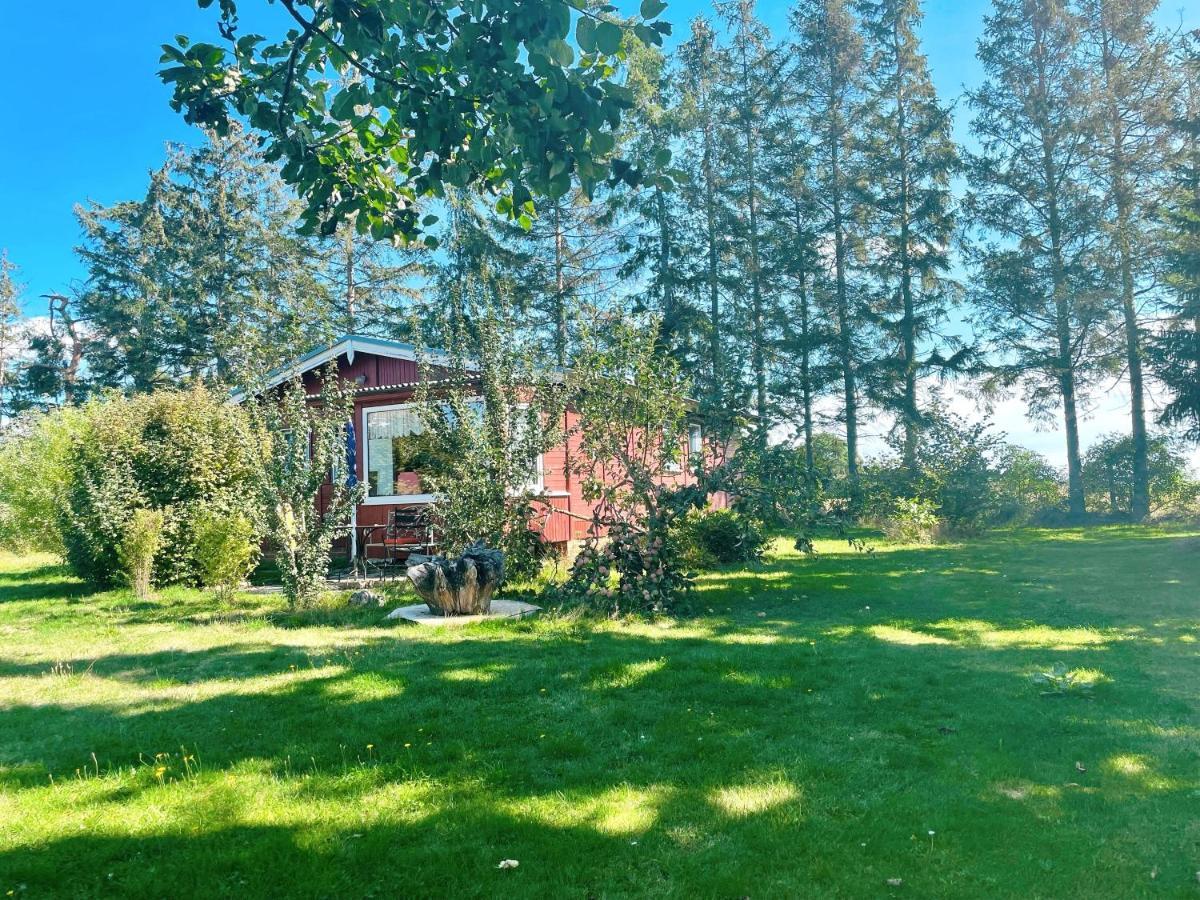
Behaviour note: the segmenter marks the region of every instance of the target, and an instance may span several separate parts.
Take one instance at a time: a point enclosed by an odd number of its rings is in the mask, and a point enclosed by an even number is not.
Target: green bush
[[[153,585],[153,570],[155,557],[162,545],[164,518],[162,510],[138,509],[133,512],[126,525],[117,551],[127,582],[139,599],[148,599]]]
[[[241,515],[253,525],[256,537],[261,531],[260,495],[256,489],[260,471],[259,444],[244,410],[201,387],[183,392],[167,391],[133,397],[93,401],[79,410],[63,465],[64,489],[56,501],[56,526],[69,563],[79,576],[100,586],[116,583],[124,570],[119,551],[136,510],[161,510],[164,514],[162,542],[154,561],[154,583],[200,583],[200,572],[196,557],[196,520],[203,514]]]
[[[80,426],[81,412],[73,408],[45,414],[31,414],[20,418],[7,429],[0,444],[0,547],[19,552],[47,552],[65,555],[66,550],[58,527],[59,511],[64,507],[68,481],[66,463],[73,436]]]
[[[1109,434],[1101,437],[1088,451],[1083,461],[1082,475],[1088,510],[1119,520],[1131,516],[1134,474],[1132,437],[1121,434]],[[1190,511],[1200,493],[1200,487],[1188,470],[1186,448],[1177,440],[1167,435],[1151,435],[1148,440],[1147,457],[1151,510],[1156,515]]]
[[[250,520],[240,513],[223,513],[204,511],[195,519],[195,556],[201,584],[214,590],[221,597],[228,597],[247,576],[258,560],[259,546],[254,527]]]
[[[685,568],[697,570],[721,565],[756,561],[761,557],[766,539],[762,528],[756,520],[730,509],[694,510],[683,518],[676,527],[673,537],[674,549]]]
[[[906,544],[934,543],[942,532],[943,522],[938,515],[938,505],[933,501],[921,498],[905,498],[901,497],[894,500],[890,514],[882,520],[881,527],[888,538]]]
[[[832,499],[845,497],[848,492],[845,441],[833,435],[818,432],[813,439],[811,470],[804,444],[781,444],[762,447],[750,440],[739,447],[730,466],[731,488],[738,511],[773,527],[802,527],[821,517],[821,512]]]

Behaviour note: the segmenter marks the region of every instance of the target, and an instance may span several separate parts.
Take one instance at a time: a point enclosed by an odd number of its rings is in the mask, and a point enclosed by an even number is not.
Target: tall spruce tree
[[[688,235],[685,228],[685,209],[676,183],[687,175],[670,167],[673,148],[680,134],[681,114],[675,82],[679,74],[660,50],[632,41],[627,42],[627,85],[635,102],[624,121],[618,143],[623,155],[634,165],[649,173],[639,187],[619,189],[612,199],[618,209],[620,244],[623,260],[618,275],[634,283],[632,299],[635,310],[654,312],[660,328],[658,345],[690,373],[696,369],[696,340],[701,336],[697,314],[688,291],[686,264]]]
[[[1062,410],[1066,439],[1069,510],[1074,517],[1085,514],[1078,419],[1086,390],[1108,354],[1100,324],[1109,315],[1095,283],[1098,215],[1087,177],[1091,138],[1087,124],[1086,82],[1079,66],[1079,21],[1056,0],[995,0],[977,49],[987,80],[968,96],[974,115],[971,128],[981,147],[969,160],[968,218],[976,227],[978,240],[969,249],[975,275],[971,294],[977,326],[990,338],[1001,360],[996,370],[1007,381],[1024,383],[1032,412],[1045,414],[1057,406]]]
[[[424,248],[418,246],[398,247],[389,241],[380,241],[365,233],[360,233],[353,220],[343,223],[324,245],[324,280],[333,308],[330,314],[337,330],[347,333],[363,333],[389,338],[407,337],[411,316],[411,307],[420,295],[419,287],[425,274]]]
[[[1105,198],[1105,227],[1109,245],[1109,281],[1116,286],[1123,326],[1125,367],[1130,391],[1132,474],[1131,515],[1140,521],[1150,512],[1150,483],[1144,375],[1144,318],[1157,294],[1155,283],[1160,254],[1152,226],[1162,198],[1170,146],[1170,121],[1175,90],[1169,40],[1152,21],[1159,0],[1079,0],[1083,57],[1090,76],[1094,162],[1099,187]]]
[[[311,240],[299,237],[293,227],[297,210],[272,167],[262,159],[248,136],[235,130],[225,137],[213,136],[200,148],[171,147],[166,164],[153,174],[146,196],[141,201],[123,201],[108,207],[91,204],[76,211],[85,235],[79,252],[89,274],[78,297],[76,316],[89,324],[87,375],[99,386],[144,390],[189,379],[231,380],[257,374],[304,347],[330,337],[337,328],[332,301],[320,279],[321,259]]]
[[[526,286],[534,259],[525,231],[518,225],[496,214],[490,205],[471,191],[448,191],[445,205],[446,219],[440,239],[441,252],[431,263],[428,270],[435,288],[430,299],[418,299],[413,308],[421,340],[449,349],[455,341],[451,329],[462,329],[471,315],[472,297],[483,297],[491,305],[510,305],[505,316],[511,316],[515,327],[524,331],[522,337],[534,343],[539,337],[531,312],[529,295]]]
[[[767,279],[763,255],[765,220],[764,216],[765,126],[782,99],[781,76],[789,48],[773,44],[769,31],[756,17],[754,0],[733,0],[717,5],[729,32],[729,44],[724,53],[723,77],[719,83],[719,96],[726,122],[726,193],[735,216],[739,272],[743,289],[738,293],[748,301],[743,316],[748,325],[748,361],[756,414],[755,436],[760,446],[765,446],[772,418],[768,393],[768,331],[774,297]]]
[[[614,208],[607,196],[599,192],[591,199],[579,187],[571,187],[563,196],[545,200],[520,242],[532,261],[525,284],[538,333],[550,359],[560,366],[567,365],[575,346],[580,316],[586,308],[604,305],[611,298],[617,273],[620,268],[619,237]]]
[[[1173,126],[1178,150],[1171,169],[1172,180],[1171,189],[1162,212],[1161,240],[1165,250],[1166,278],[1171,297],[1162,330],[1151,345],[1154,370],[1171,395],[1160,416],[1161,424],[1181,427],[1188,438],[1200,443],[1200,32],[1185,37],[1178,51],[1178,69],[1184,81]]]
[[[866,354],[859,304],[849,270],[856,223],[855,177],[857,136],[855,126],[862,104],[863,44],[847,0],[800,0],[790,14],[796,54],[793,78],[801,98],[805,124],[813,140],[812,164],[823,221],[821,229],[832,257],[831,317],[836,331],[836,352],[842,380],[842,417],[845,425],[848,475],[852,483],[858,478],[859,366]]]
[[[948,108],[939,103],[917,35],[922,16],[918,0],[862,0],[858,7],[867,55],[863,145],[864,165],[869,174],[863,185],[870,224],[870,270],[876,283],[875,321],[879,324],[885,344],[882,358],[875,362],[873,394],[883,408],[895,413],[902,433],[902,460],[909,469],[916,468],[918,440],[923,420],[917,381],[923,370],[947,362],[930,343],[944,319],[956,286],[947,278],[950,265],[949,247],[953,224],[950,178],[958,165]]]
[[[821,258],[820,208],[810,166],[812,147],[808,144],[796,104],[789,102],[780,107],[769,128],[766,188],[769,197],[765,255],[769,279],[780,293],[780,302],[773,305],[773,376],[770,388],[781,414],[799,418],[799,431],[804,440],[806,473],[810,481],[815,478],[815,432],[817,402],[838,375],[828,363],[828,353],[835,341],[822,310],[828,306],[829,280]]]
[[[722,64],[716,32],[708,21],[698,17],[691,22],[691,37],[678,48],[677,55],[680,69],[681,95],[680,101],[683,165],[692,175],[680,185],[686,206],[696,211],[690,242],[692,252],[688,261],[689,283],[699,306],[707,311],[707,335],[708,396],[715,403],[721,403],[728,391],[724,346],[726,335],[724,308],[725,284],[722,268],[726,251],[726,209],[722,199],[725,182],[720,153],[721,108],[717,94]]]

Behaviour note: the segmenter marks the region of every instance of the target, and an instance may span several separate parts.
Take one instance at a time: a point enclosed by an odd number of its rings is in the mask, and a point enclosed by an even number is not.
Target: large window
[[[418,448],[414,438],[423,431],[419,408],[416,404],[401,404],[392,406],[369,408],[364,411],[365,452],[364,459],[368,498],[387,498],[406,497],[428,499],[422,486],[419,470]]]
[[[419,404],[408,403],[368,408],[363,411],[364,455],[364,469],[366,473],[367,503],[430,502],[434,499],[420,475],[431,464],[417,438],[424,430]],[[525,487],[536,494],[544,490],[542,459],[540,454],[531,467],[530,480]],[[482,416],[482,402],[471,402],[472,409]],[[518,418],[518,428],[524,428]]]

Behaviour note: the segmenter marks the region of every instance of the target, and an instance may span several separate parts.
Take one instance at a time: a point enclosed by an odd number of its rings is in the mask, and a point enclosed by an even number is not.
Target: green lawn
[[[146,605],[123,593],[90,595],[46,560],[0,559],[0,891],[15,896],[408,896],[675,897],[924,896],[1101,897],[1200,896],[1200,532],[1115,529],[1020,533],[935,548],[879,547],[869,556],[829,541],[812,560],[783,545],[760,567],[705,577],[692,619],[625,624],[553,618],[438,633],[379,624],[379,613],[281,614],[262,596],[221,608],[194,591],[170,591]],[[1093,686],[1050,697],[1030,676],[1058,662]]]

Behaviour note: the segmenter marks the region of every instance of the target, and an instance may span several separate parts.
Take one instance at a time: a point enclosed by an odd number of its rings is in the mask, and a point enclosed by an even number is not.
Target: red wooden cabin
[[[357,522],[361,529],[387,526],[395,509],[432,504],[437,500],[421,486],[420,472],[398,469],[396,439],[418,432],[421,427],[415,396],[421,376],[418,358],[437,361],[438,351],[419,351],[414,345],[367,336],[349,335],[272,372],[268,378],[268,389],[300,375],[313,393],[318,389],[316,372],[334,362],[341,377],[357,384],[354,406],[354,424],[356,435],[356,475],[368,492],[357,510]],[[579,480],[572,472],[571,455],[577,448],[576,437],[546,451],[539,459],[535,483],[539,509],[532,524],[546,542],[563,552],[590,534],[592,507],[583,497]],[[689,424],[684,454],[706,453],[702,422],[697,418]],[[573,435],[579,418],[573,410],[566,410],[563,433]],[[693,477],[684,464],[675,472],[663,478],[683,484]],[[713,506],[727,506],[727,496],[718,494],[709,499]]]

